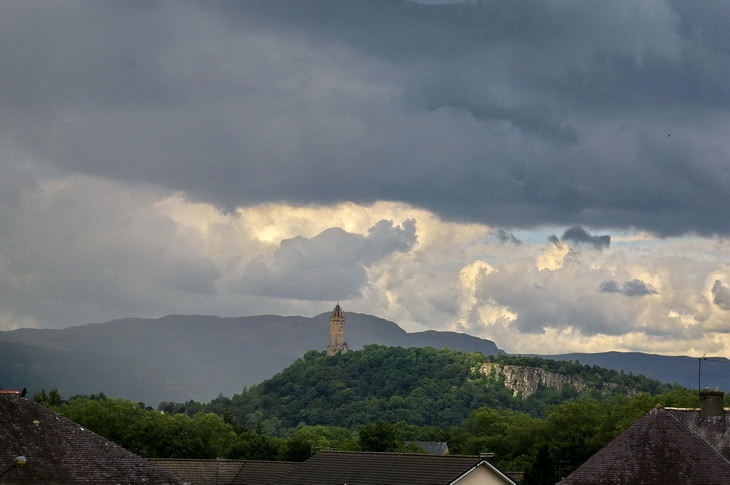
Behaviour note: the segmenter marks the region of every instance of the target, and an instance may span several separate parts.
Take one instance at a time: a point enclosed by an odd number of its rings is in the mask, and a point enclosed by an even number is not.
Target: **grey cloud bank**
[[[630,280],[625,282],[621,285],[614,281],[605,281],[600,284],[599,291],[607,293],[621,293],[627,296],[643,296],[658,293],[644,282],[638,279]]]
[[[719,26],[730,17],[730,7],[720,2],[687,3],[654,0],[603,2],[478,2],[435,5],[389,0],[347,1],[270,1],[237,2],[5,2],[0,53],[4,68],[0,104],[6,114],[0,128],[21,149],[63,171],[81,172],[135,182],[150,182],[226,208],[269,201],[297,204],[398,200],[429,209],[449,219],[518,227],[548,224],[641,228],[665,235],[693,232],[727,234],[730,228],[729,176],[727,162],[728,95],[726,46],[730,35]]]
[[[717,280],[716,279],[712,287],[713,302],[720,307],[725,310],[730,310],[730,285]]]

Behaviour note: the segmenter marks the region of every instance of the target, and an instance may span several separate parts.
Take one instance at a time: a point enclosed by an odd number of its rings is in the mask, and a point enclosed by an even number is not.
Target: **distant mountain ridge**
[[[156,406],[160,401],[209,401],[220,394],[233,395],[243,388],[268,379],[311,350],[323,350],[327,348],[329,312],[312,317],[266,315],[230,318],[196,315],[171,315],[154,319],[131,318],[59,329],[22,329],[0,332],[0,388],[28,388],[30,393],[56,387],[66,396],[104,392],[107,396],[124,398]],[[368,344],[408,347],[436,347],[493,355],[504,353],[494,342],[456,332],[430,331],[407,333],[393,322],[369,315],[347,312],[346,339],[350,348],[356,350]],[[690,389],[698,387],[698,359],[684,356],[665,356],[637,353],[606,352],[597,354],[580,353],[538,356],[546,359],[574,361],[679,384]],[[722,358],[711,358],[702,367],[701,386],[730,391],[729,360]]]
[[[220,394],[231,395],[272,376],[311,350],[323,350],[327,347],[329,312],[312,317],[266,315],[234,318],[194,315],[172,315],[155,319],[131,318],[59,329],[22,329],[0,332],[0,388],[28,388],[31,393],[56,386],[65,396],[103,392],[109,396],[125,398],[153,405],[166,400],[185,401],[190,399],[207,401]],[[493,342],[454,332],[431,331],[408,333],[392,322],[365,314],[347,313],[346,339],[350,348],[357,350],[370,343],[392,346],[449,348],[488,355],[502,352]]]
[[[565,361],[576,361],[586,365],[594,365],[628,373],[639,374],[659,380],[666,383],[676,383],[690,389],[699,388],[716,388],[725,392],[730,392],[730,360],[723,357],[707,357],[701,358],[685,356],[670,356],[632,352],[613,352],[598,353],[574,353],[550,355],[534,355],[542,358]]]

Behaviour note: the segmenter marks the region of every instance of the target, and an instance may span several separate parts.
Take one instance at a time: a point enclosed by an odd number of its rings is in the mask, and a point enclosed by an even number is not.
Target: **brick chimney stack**
[[[724,409],[723,404],[724,392],[716,390],[705,389],[700,391],[700,417],[704,418],[713,417],[719,417],[724,415]]]

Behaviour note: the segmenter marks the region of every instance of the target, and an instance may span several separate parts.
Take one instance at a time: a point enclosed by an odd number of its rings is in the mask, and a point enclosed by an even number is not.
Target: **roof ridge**
[[[317,453],[360,454],[388,455],[413,456],[419,457],[426,456],[431,456],[441,458],[449,457],[472,458],[484,460],[486,458],[476,454],[452,454],[450,453],[446,455],[430,455],[427,453],[401,452],[380,452],[368,451],[346,450],[339,450],[324,449],[316,451]]]
[[[669,410],[664,408],[667,414],[676,422],[681,425],[681,427],[687,430],[693,437],[699,441],[705,446],[710,449],[713,453],[730,466],[730,461],[726,458],[716,449],[698,435],[677,416]]]
[[[151,457],[146,459],[149,461],[175,461],[188,462],[192,461],[197,462],[234,462],[257,463],[268,463],[272,462],[279,463],[301,463],[296,461],[284,460],[269,460],[253,459],[231,458],[225,458],[221,457],[215,458],[186,458],[174,457],[170,458],[166,457]]]

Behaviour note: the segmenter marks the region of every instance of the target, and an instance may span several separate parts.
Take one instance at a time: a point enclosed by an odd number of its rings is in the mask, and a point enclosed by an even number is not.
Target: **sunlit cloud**
[[[22,205],[6,227],[17,237],[7,238],[0,254],[0,273],[4,293],[9,296],[0,313],[1,328],[69,325],[127,316],[156,316],[172,313],[207,313],[224,315],[321,313],[337,300],[349,309],[391,319],[410,332],[427,329],[457,330],[492,340],[510,353],[624,350],[686,354],[688,348],[717,353],[729,345],[728,304],[730,273],[724,259],[727,243],[721,238],[656,239],[646,235],[617,237],[611,247],[551,236],[567,229],[540,228],[523,243],[501,227],[445,221],[428,211],[397,202],[296,206],[264,204],[223,211],[212,205],[150,187],[134,187],[95,177],[74,176],[49,179],[25,191]],[[96,203],[86,204],[90,195]]]
[[[0,328],[65,326],[132,316],[201,313],[230,316],[270,313],[316,315],[339,301],[346,309],[390,319],[410,331],[432,329],[457,330],[492,340],[509,352],[637,350],[666,353],[727,352],[730,304],[730,172],[727,165],[730,93],[727,81],[730,6],[660,0],[599,2],[509,2],[438,0],[378,2],[354,0],[332,9],[316,2],[72,2],[10,1],[3,8],[0,59],[4,68],[0,125]]]

